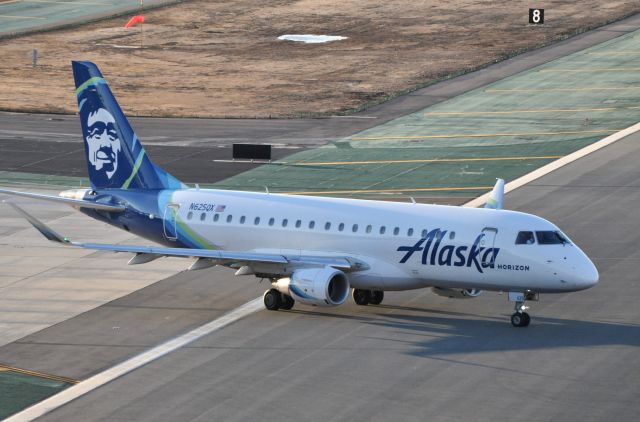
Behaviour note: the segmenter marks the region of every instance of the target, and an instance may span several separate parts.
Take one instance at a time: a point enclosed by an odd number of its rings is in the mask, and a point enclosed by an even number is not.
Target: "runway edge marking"
[[[173,339],[167,341],[112,367],[58,393],[53,396],[7,418],[3,422],[31,421],[48,413],[110,382],[128,373],[160,358],[203,337],[259,310],[263,309],[262,296],[238,307],[222,316]]]
[[[592,153],[634,133],[640,131],[640,122],[613,134],[572,153],[550,163],[512,181],[506,184],[504,188],[504,193],[508,193],[545,175]],[[491,193],[490,192],[462,205],[468,207],[478,207],[486,203]]]

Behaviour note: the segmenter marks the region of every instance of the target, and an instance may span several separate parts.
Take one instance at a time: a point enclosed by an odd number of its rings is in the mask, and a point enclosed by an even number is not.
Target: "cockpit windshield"
[[[561,232],[557,231],[536,231],[536,236],[539,244],[543,245],[556,244],[569,244],[570,242]]]
[[[517,245],[528,244],[534,244],[535,240],[534,235],[532,231],[520,231],[516,239],[516,243]]]

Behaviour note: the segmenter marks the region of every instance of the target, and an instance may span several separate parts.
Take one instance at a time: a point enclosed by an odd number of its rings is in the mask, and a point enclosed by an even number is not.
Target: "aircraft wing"
[[[117,205],[103,204],[95,202],[78,199],[64,198],[64,197],[25,192],[4,189],[0,189],[0,193],[5,194],[25,197],[53,202],[63,203],[69,205],[77,207],[93,209],[114,212],[121,212],[125,210],[125,206]]]
[[[370,267],[358,259],[342,256],[325,256],[299,255],[293,256],[255,252],[181,248],[173,248],[158,246],[142,246],[75,242],[66,237],[62,236],[15,204],[8,202],[13,208],[32,224],[47,239],[64,245],[96,250],[106,250],[116,252],[125,252],[137,254],[129,262],[129,264],[142,264],[164,256],[199,258],[188,268],[193,270],[206,268],[215,265],[222,265],[234,268],[251,267],[249,272],[245,271],[241,274],[250,274],[254,273],[280,275],[289,275],[295,268],[329,266],[346,272],[366,270]]]

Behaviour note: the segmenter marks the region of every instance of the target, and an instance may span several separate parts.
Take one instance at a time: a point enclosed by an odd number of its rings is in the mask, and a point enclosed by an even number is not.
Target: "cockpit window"
[[[519,232],[516,240],[516,244],[534,244],[535,240],[534,235],[532,231],[523,231]]]
[[[554,244],[563,244],[570,243],[568,239],[559,231],[536,231],[536,235],[539,244],[545,245]]]

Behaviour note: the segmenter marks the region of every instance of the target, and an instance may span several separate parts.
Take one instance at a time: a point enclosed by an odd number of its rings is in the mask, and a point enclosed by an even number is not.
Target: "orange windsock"
[[[128,28],[136,24],[140,23],[140,24],[144,23],[144,16],[142,15],[138,15],[134,16],[128,21],[124,27],[127,28]]]

